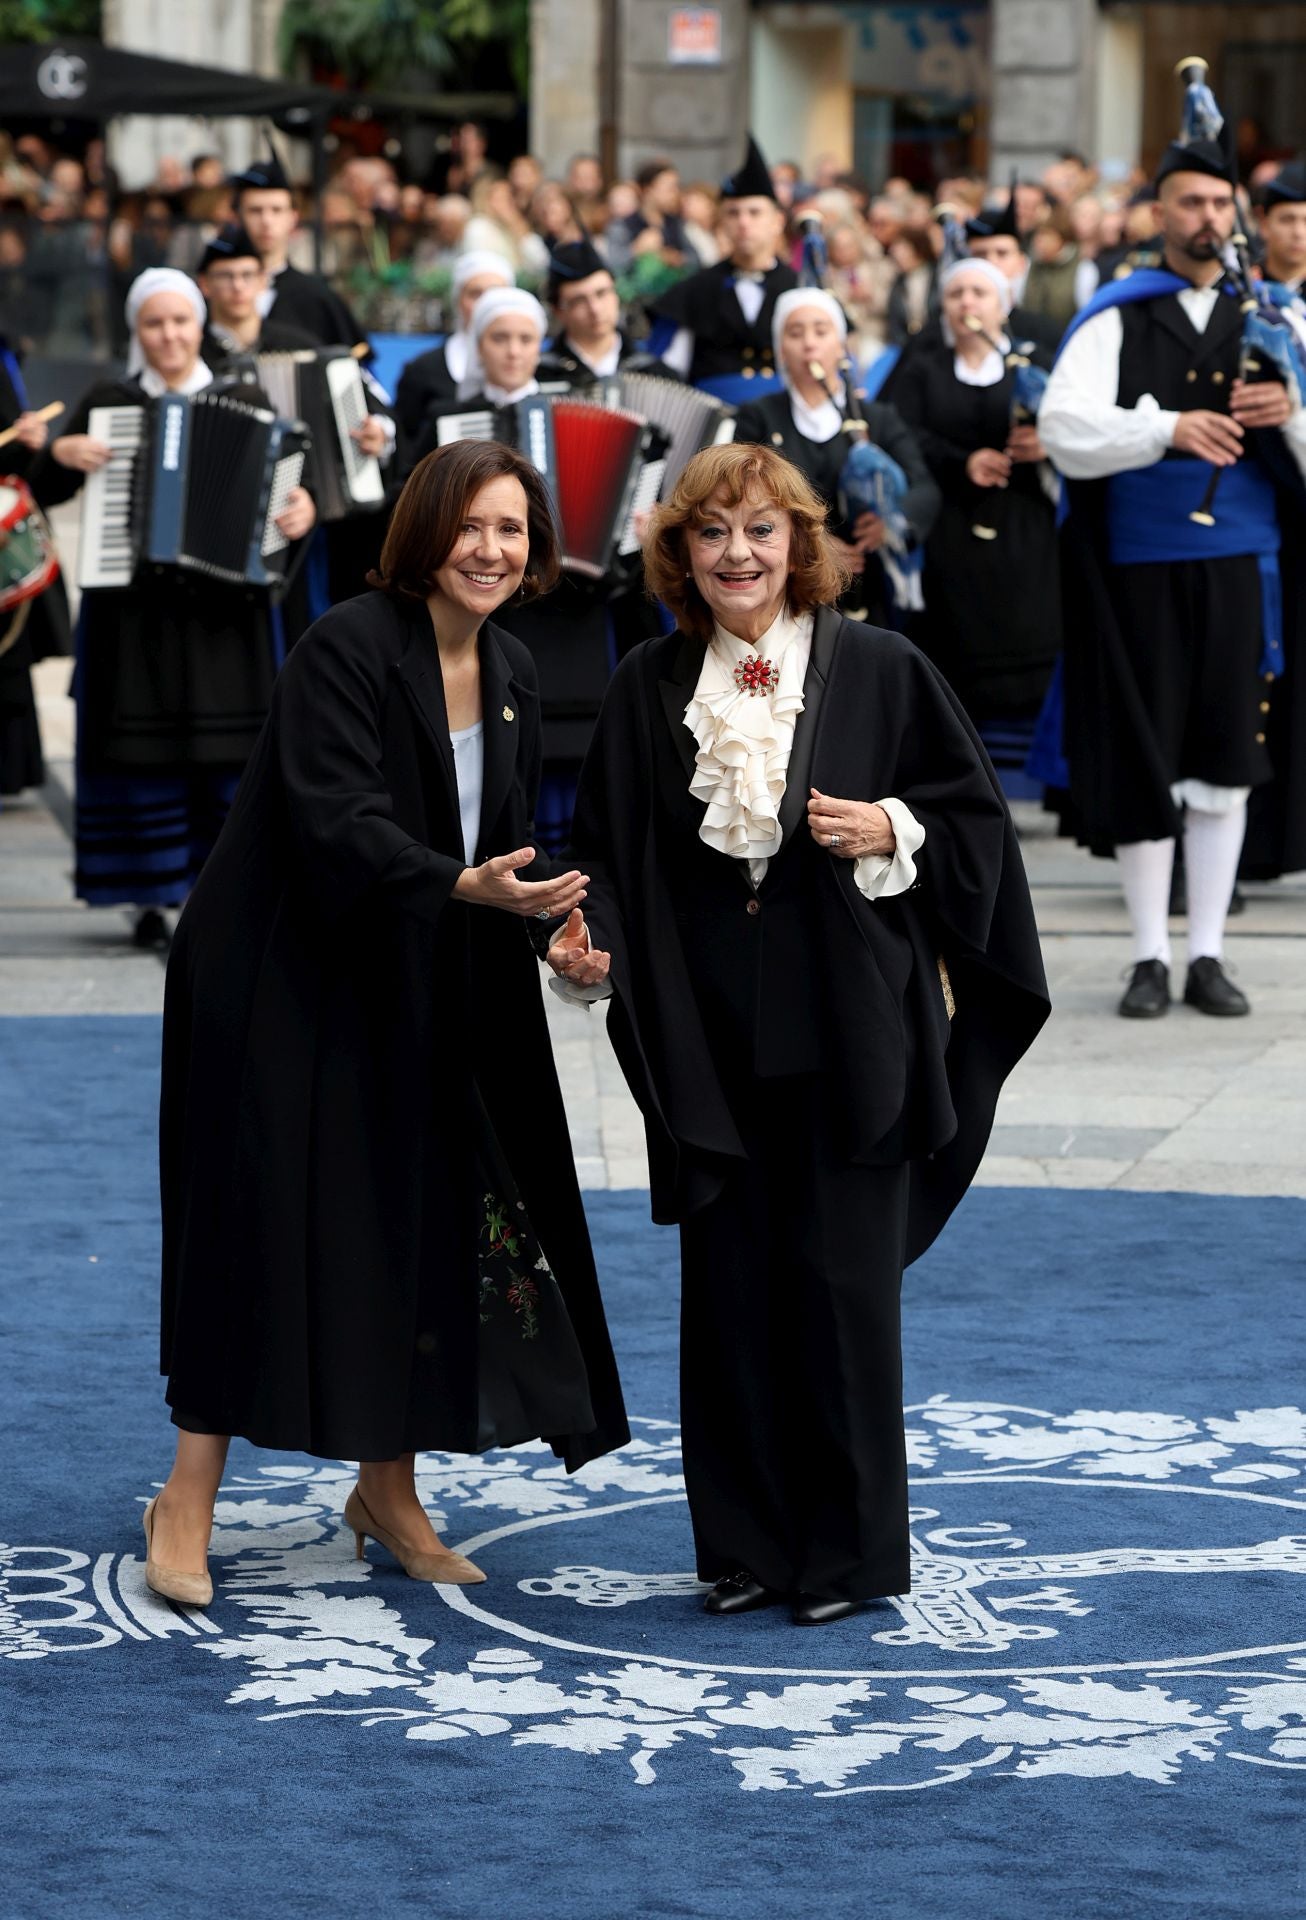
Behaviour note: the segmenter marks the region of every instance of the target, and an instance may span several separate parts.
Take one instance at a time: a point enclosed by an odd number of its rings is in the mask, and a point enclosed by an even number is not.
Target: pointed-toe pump
[[[421,1581],[460,1585],[480,1584],[486,1580],[485,1573],[463,1555],[446,1549],[433,1553],[412,1551],[374,1519],[356,1486],[348,1497],[344,1510],[344,1520],[354,1533],[356,1558],[364,1559],[364,1541],[370,1537],[392,1554],[410,1578]]]
[[[158,1495],[149,1501],[141,1517],[146,1543],[145,1581],[148,1587],[162,1597],[178,1604],[200,1608],[207,1608],[213,1600],[213,1583],[208,1573],[196,1574],[160,1565],[153,1559],[153,1522]]]

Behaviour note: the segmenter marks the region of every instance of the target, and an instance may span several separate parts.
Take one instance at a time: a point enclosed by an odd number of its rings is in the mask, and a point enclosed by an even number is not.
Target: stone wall
[[[990,132],[990,178],[1004,183],[1013,167],[1034,178],[1066,147],[1092,154],[1095,148],[1098,17],[1095,0],[992,0],[992,82]]]

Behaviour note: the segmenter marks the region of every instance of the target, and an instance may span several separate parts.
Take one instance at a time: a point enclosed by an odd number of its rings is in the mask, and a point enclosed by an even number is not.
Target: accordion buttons
[[[511,723],[514,719],[514,713],[510,706],[505,705],[502,710],[502,717],[505,722]]]

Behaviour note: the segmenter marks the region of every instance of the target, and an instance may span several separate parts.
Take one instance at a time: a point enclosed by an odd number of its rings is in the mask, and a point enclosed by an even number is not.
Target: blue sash
[[[1116,565],[1256,556],[1261,582],[1262,648],[1259,672],[1281,674],[1284,669],[1282,592],[1279,564],[1280,533],[1274,483],[1256,460],[1247,458],[1222,471],[1214,508],[1215,526],[1196,525],[1189,516],[1202,502],[1211,472],[1207,463],[1182,456],[1111,476],[1107,483],[1107,532],[1109,560]]]
[[[25,387],[17,358],[6,342],[0,339],[0,362],[8,373],[20,410],[26,412],[28,404]]]
[[[782,390],[782,382],[779,377],[738,372],[707,377],[694,383],[697,388],[734,407],[741,407],[749,402]]]

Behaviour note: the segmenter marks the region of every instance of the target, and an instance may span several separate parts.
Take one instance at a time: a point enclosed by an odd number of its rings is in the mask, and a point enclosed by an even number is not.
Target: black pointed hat
[[[1180,133],[1165,149],[1156,173],[1155,185],[1158,190],[1165,179],[1178,172],[1197,172],[1236,185],[1237,170],[1231,129],[1206,82],[1207,62],[1199,56],[1187,56],[1177,64],[1176,73],[1186,83]]]
[[[257,261],[262,258],[243,224],[236,222],[222,227],[207,244],[196,268],[197,273],[204,273],[215,261],[250,258]]]
[[[237,197],[244,190],[278,190],[293,191],[292,184],[274,147],[269,142],[269,152],[266,157],[255,161],[241,173],[233,176],[229,184]]]
[[[722,179],[720,189],[721,199],[739,199],[749,197],[762,197],[775,200],[774,188],[769,167],[754,137],[750,133],[746,157],[740,168]]]
[[[1280,169],[1274,178],[1263,184],[1257,197],[1264,209],[1292,203],[1306,202],[1306,162],[1297,160],[1288,163]]]
[[[585,279],[597,273],[610,271],[609,263],[601,256],[587,236],[578,242],[562,244],[551,250],[547,291],[550,302],[556,302],[559,291],[563,285]]]
[[[1018,182],[1017,172],[1013,169],[1011,176],[1009,199],[1002,208],[985,207],[965,223],[966,236],[971,240],[1003,236],[1013,237],[1023,245],[1017,220],[1016,189]]]

